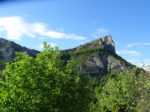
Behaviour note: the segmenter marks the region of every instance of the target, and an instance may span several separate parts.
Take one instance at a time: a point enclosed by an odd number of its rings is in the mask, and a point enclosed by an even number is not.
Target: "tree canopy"
[[[87,74],[83,74],[78,71],[77,62],[70,61],[65,64],[61,59],[61,51],[57,48],[53,48],[48,45],[44,42],[44,50],[35,57],[31,57],[25,53],[17,53],[17,57],[11,62],[7,63],[5,69],[0,71],[0,112],[149,112],[150,106],[149,100],[150,96],[149,92],[150,88],[150,73],[136,68],[121,70],[123,71],[112,71],[104,75],[100,80],[92,78],[90,78]]]
[[[90,96],[91,92],[89,83],[88,82],[88,78],[83,75],[75,74],[73,74],[71,68],[70,70],[69,66],[64,67],[63,64],[62,60],[60,60],[60,52],[57,47],[56,49],[52,48],[45,43],[44,44],[44,48],[42,52],[38,54],[36,58],[31,57],[29,56],[25,53],[17,53],[17,56],[13,62],[7,65],[5,69],[2,73],[3,78],[1,79],[0,90],[0,111],[5,112],[86,112],[88,108],[88,106],[90,102]]]

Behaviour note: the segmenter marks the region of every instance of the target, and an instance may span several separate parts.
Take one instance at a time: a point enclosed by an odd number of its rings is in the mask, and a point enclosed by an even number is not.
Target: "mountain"
[[[116,54],[115,48],[115,44],[110,35],[103,37],[79,46],[75,48],[61,51],[61,59],[63,60],[65,65],[68,65],[68,62],[71,62],[75,64],[74,69],[76,71],[87,74],[93,77],[97,77],[100,78],[106,73],[112,70],[120,70],[125,69],[129,67],[131,67],[135,66],[129,63],[125,60]],[[15,52],[27,52],[30,56],[34,57],[40,52],[35,50],[26,48],[27,47],[23,47],[11,41],[6,40],[2,38],[0,38],[0,61],[9,61],[13,60],[15,56]]]
[[[118,55],[116,53],[115,48],[115,44],[113,40],[112,39],[111,35],[109,35],[101,38],[99,38],[93,41],[87,43],[83,45],[81,45],[75,48],[62,51],[63,54],[62,59],[65,61],[66,65],[68,61],[70,61],[74,63],[76,63],[74,69],[75,70],[79,72],[86,73],[84,74],[89,74],[90,76],[95,77],[101,78],[104,74],[112,70],[120,70],[125,69],[129,67],[133,67],[134,65],[131,64],[122,58]]]
[[[28,52],[26,53],[33,57],[34,57],[40,52],[32,49],[29,49],[25,47],[23,47],[11,41],[5,40],[7,39],[0,38],[0,60],[3,61],[12,61],[10,60],[14,59],[15,55],[15,52]]]

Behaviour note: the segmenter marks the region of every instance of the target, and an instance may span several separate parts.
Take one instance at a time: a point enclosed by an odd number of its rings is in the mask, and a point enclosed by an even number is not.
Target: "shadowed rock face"
[[[27,52],[27,54],[28,54],[33,57],[34,57],[40,52],[32,49],[29,49],[25,47],[23,47],[11,41],[6,40],[2,38],[0,38],[0,60],[5,61],[3,60],[8,61],[9,61],[13,59],[14,59],[16,51],[17,52]]]

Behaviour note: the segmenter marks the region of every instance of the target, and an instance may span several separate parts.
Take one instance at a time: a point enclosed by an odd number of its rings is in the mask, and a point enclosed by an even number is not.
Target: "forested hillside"
[[[150,112],[150,36],[150,0],[0,0],[0,112]]]
[[[75,69],[77,64],[73,61],[68,61],[64,67],[64,62],[61,58],[62,54],[58,48],[52,48],[45,43],[44,44],[44,50],[35,57],[32,57],[25,53],[17,53],[17,57],[11,62],[6,64],[6,69],[1,70],[0,91],[0,111],[3,112],[149,112],[150,106],[149,99],[150,81],[150,73],[140,69],[136,67],[128,68],[121,70],[117,70],[110,71],[106,74],[100,79],[95,77],[91,77],[84,72],[81,72]]]
[[[29,55],[28,52],[20,53],[16,53],[16,57],[11,61],[1,61],[0,82],[0,111],[3,112],[149,112],[150,106],[149,100],[150,82],[150,73],[131,64],[126,61],[117,55],[114,50],[108,49],[103,47],[103,45],[98,47],[95,42],[102,42],[97,40],[95,41],[84,45],[71,50],[61,51],[57,48],[51,48],[45,41],[43,51],[35,56]],[[92,45],[96,45],[96,46],[89,47]],[[109,39],[105,37],[104,39]],[[107,62],[105,64],[104,60]]]

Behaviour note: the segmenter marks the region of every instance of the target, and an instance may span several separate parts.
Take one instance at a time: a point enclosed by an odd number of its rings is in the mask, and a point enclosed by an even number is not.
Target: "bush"
[[[118,71],[114,71],[108,74],[104,77],[102,79],[100,82],[100,86],[95,89],[95,93],[97,101],[95,104],[95,112],[143,112],[148,112],[148,108],[150,105],[148,102],[148,91],[150,87],[148,79],[144,77],[146,73],[146,72],[139,71],[141,72],[136,72],[139,70],[135,69],[129,69],[131,70]],[[142,106],[145,107],[142,109]],[[142,110],[143,111],[140,111],[141,108]],[[147,97],[147,101],[146,99]]]
[[[18,53],[18,57],[14,60],[14,62],[6,66],[6,68],[3,72],[2,74],[4,78],[0,80],[0,111],[3,112],[86,112],[91,99],[90,98],[91,93],[88,78],[87,78],[82,75],[80,75],[76,74],[72,75],[72,70],[68,67],[63,67],[63,63],[60,59],[60,52],[57,48],[55,49],[48,47],[45,42],[43,52],[38,54],[36,58],[30,57],[27,54],[23,53]]]

